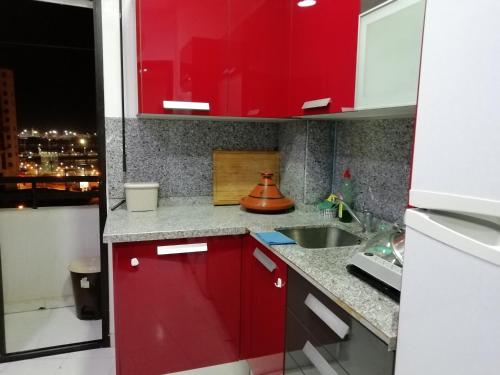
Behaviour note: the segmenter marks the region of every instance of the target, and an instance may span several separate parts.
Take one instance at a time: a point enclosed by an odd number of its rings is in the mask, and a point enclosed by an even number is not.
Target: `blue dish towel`
[[[259,232],[255,234],[261,239],[261,240],[269,245],[277,245],[294,244],[297,242],[296,241],[290,238],[279,232],[274,231],[272,232]]]

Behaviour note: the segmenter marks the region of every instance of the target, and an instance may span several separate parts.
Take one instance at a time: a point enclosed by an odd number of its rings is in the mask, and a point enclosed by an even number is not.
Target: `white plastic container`
[[[137,211],[152,211],[157,209],[158,203],[158,195],[159,183],[124,183],[126,199],[127,210],[132,212]]]

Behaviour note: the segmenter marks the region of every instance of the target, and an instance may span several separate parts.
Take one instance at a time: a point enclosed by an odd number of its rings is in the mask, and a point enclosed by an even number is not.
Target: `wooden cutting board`
[[[273,180],[279,187],[280,155],[278,151],[225,151],[215,150],[213,153],[213,205],[229,205],[238,204],[241,197],[247,196],[260,180],[260,172],[265,171],[272,171],[274,174]]]

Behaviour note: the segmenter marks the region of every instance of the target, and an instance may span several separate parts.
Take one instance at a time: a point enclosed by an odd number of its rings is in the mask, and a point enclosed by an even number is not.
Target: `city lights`
[[[91,201],[95,203],[97,199],[95,195],[89,194],[82,198],[77,193],[83,191],[99,191],[99,183],[94,176],[99,176],[99,172],[95,167],[98,163],[98,147],[97,135],[91,124],[74,125],[85,129],[89,127],[88,131],[73,129],[68,124],[64,130],[53,128],[59,125],[32,127],[24,123],[19,125],[19,118],[24,120],[24,116],[16,117],[16,107],[14,87],[14,70],[0,68],[0,107],[2,115],[0,119],[0,127],[2,131],[2,142],[0,142],[0,176],[19,177],[15,182],[3,183],[0,187],[0,200],[7,206],[21,210],[32,205],[24,201],[26,194],[15,190],[33,190],[33,198],[36,192],[47,190],[58,190],[65,191],[65,196],[72,197],[68,202],[77,204],[81,201]],[[53,201],[52,194],[48,194],[48,199],[41,195],[41,201],[48,200]],[[92,177],[91,181],[79,183],[86,176]],[[53,177],[51,178],[24,179],[21,177]],[[58,179],[54,177],[70,177],[66,179]],[[67,203],[65,198],[58,203]],[[71,177],[78,177],[75,182]],[[75,124],[81,123],[77,118]]]
[[[54,176],[58,177],[69,176],[98,176],[99,172],[96,167],[98,160],[98,154],[94,151],[97,147],[97,139],[94,133],[81,133],[68,129],[60,131],[54,129],[45,131],[33,129],[24,129],[18,134],[19,154],[19,171],[20,175],[29,176]]]

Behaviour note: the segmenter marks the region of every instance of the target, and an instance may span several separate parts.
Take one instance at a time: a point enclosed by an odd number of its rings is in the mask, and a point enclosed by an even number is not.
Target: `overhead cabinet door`
[[[287,108],[289,68],[288,60],[289,56],[289,9],[290,5],[289,0],[254,0],[250,1],[230,0],[229,27],[229,52],[230,56],[228,70],[228,115],[240,117],[287,117]]]
[[[352,108],[354,104],[357,35],[359,11],[360,7],[359,1],[324,0],[318,0],[314,6],[306,7],[299,7],[296,0],[290,0],[291,12],[290,98],[289,103],[289,114],[297,116],[340,112],[344,107]]]
[[[227,19],[228,7],[227,0],[213,0],[209,1],[191,0],[137,0],[137,33],[139,100],[139,112],[143,114],[224,115],[226,110],[227,87],[225,73],[227,57]]]
[[[425,7],[425,0],[393,0],[364,13],[360,17],[356,83],[356,101],[355,105],[357,109],[415,105],[416,101],[419,75],[421,45]]]

